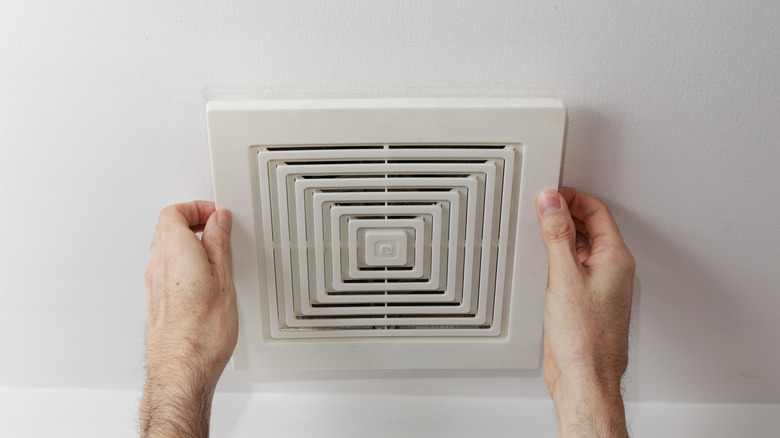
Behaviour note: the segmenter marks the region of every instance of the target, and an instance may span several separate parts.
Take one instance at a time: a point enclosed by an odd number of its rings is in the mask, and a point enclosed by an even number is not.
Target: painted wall
[[[208,87],[254,87],[267,96],[511,95],[552,91],[566,100],[570,112],[563,182],[595,194],[609,203],[639,264],[627,397],[641,401],[723,403],[780,403],[780,271],[778,265],[780,198],[780,5],[776,2],[595,0],[591,1],[283,1],[188,2],[144,1],[17,2],[3,5],[0,18],[0,284],[0,386],[138,389],[143,379],[144,295],[142,276],[157,212],[168,203],[213,198],[203,106]],[[540,373],[462,372],[227,373],[222,390],[326,394],[362,394],[547,398]]]
[[[255,393],[216,393],[211,426],[212,436],[237,438],[266,437],[379,438],[418,437],[555,437],[554,409],[550,400],[495,397],[438,397],[323,395],[302,395]],[[140,395],[137,391],[69,389],[0,389],[0,412],[8,416],[0,422],[1,436],[48,437],[138,437],[138,426],[135,413]],[[731,438],[738,437],[771,437],[780,427],[780,406],[767,404],[706,404],[641,402],[628,404],[629,428],[633,438],[682,437]]]

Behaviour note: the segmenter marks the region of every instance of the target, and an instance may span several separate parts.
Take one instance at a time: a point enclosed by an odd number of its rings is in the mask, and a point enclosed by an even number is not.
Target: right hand
[[[544,377],[558,413],[560,432],[566,435],[565,430],[571,423],[571,412],[590,408],[620,410],[620,416],[624,416],[620,386],[621,378],[628,364],[628,337],[635,261],[622,239],[610,212],[604,203],[587,194],[572,188],[564,187],[559,192],[551,191],[542,193],[537,199],[537,212],[543,239],[547,248],[550,262],[549,279],[544,312]]]

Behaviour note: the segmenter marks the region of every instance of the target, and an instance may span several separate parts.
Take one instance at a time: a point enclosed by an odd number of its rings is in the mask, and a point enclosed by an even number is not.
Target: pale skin
[[[544,313],[544,378],[554,404],[559,437],[628,437],[620,386],[628,361],[628,336],[634,269],[634,259],[622,239],[609,210],[600,200],[575,189],[566,187],[540,194],[536,203],[541,233],[548,251],[550,266]],[[216,211],[212,202],[195,201],[168,207],[161,212],[154,236],[149,264],[145,274],[149,320],[147,343],[147,379],[139,409],[141,437],[208,437],[212,395],[236,344],[238,327],[235,289],[230,272],[230,233],[232,218],[227,210]],[[203,231],[202,240],[196,233]]]

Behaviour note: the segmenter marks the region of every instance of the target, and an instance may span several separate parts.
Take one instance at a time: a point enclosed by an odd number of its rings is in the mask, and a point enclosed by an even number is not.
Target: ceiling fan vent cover
[[[565,109],[560,101],[552,99],[518,100],[505,99],[373,100],[209,102],[209,128],[217,207],[230,209],[234,214],[233,258],[240,316],[239,342],[233,360],[235,368],[532,368],[539,365],[542,307],[546,281],[546,255],[536,226],[534,198],[542,189],[558,187]]]

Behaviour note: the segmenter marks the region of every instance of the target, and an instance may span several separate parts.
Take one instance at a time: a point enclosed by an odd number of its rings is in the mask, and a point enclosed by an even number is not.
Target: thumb
[[[223,272],[230,272],[230,234],[232,223],[232,214],[227,210],[222,209],[215,212],[209,217],[204,228],[202,236],[202,242],[209,260],[211,264],[224,270]]]
[[[564,198],[555,190],[548,190],[541,193],[537,198],[536,202],[537,214],[542,236],[548,251],[550,262],[550,268],[552,272],[560,268],[569,269],[580,266],[575,245],[576,229],[567,205]]]

